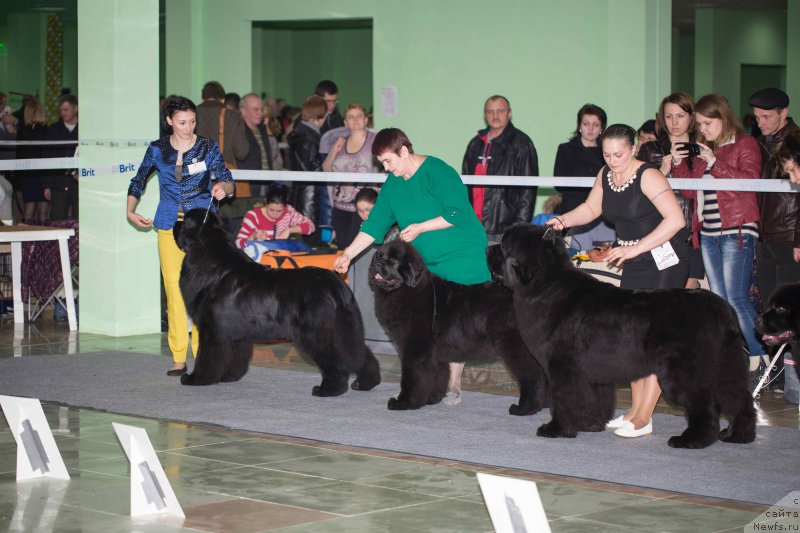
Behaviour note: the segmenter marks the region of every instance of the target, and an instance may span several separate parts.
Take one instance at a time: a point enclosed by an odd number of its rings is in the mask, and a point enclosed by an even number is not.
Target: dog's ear
[[[529,284],[532,278],[530,273],[526,266],[518,261],[514,257],[506,258],[503,270],[503,280],[506,286],[513,289],[517,287],[525,286]]]
[[[422,281],[426,269],[420,256],[414,252],[410,245],[405,245],[404,255],[400,258],[400,263],[402,266],[402,275],[405,285],[409,287],[415,287]]]
[[[501,244],[495,244],[487,248],[487,263],[493,279],[502,280],[503,274],[502,272],[504,259]]]

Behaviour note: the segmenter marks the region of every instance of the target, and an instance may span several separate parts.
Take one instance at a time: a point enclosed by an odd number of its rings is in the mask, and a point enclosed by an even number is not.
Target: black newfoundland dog
[[[780,287],[770,298],[768,306],[759,316],[756,323],[756,328],[762,335],[762,340],[769,345],[780,345],[786,343],[791,343],[791,352],[795,358],[800,357],[800,283],[792,283]],[[795,363],[795,369],[800,379],[800,367]]]
[[[376,316],[400,351],[401,365],[401,391],[397,398],[388,399],[388,408],[392,410],[416,409],[440,402],[446,392],[449,375],[449,363],[480,359],[501,358],[519,384],[520,394],[519,403],[510,406],[509,413],[513,415],[530,415],[542,409],[546,394],[546,383],[542,368],[525,347],[516,324],[511,291],[498,282],[467,286],[446,281],[430,273],[414,246],[399,240],[380,245],[373,258],[369,270],[369,281],[375,293]]]
[[[247,372],[254,341],[272,338],[287,338],[292,340],[301,352],[311,358],[321,371],[322,381],[311,393],[317,396],[337,396],[346,392],[350,373],[357,374],[351,388],[358,390],[370,390],[380,382],[379,363],[364,342],[362,318],[353,294],[337,274],[324,269],[309,267],[301,269],[270,269],[254,262],[236,247],[217,216],[211,214],[206,221],[206,209],[197,209],[187,212],[183,221],[176,224],[174,234],[177,246],[186,253],[180,275],[180,288],[189,314],[200,331],[199,350],[193,372],[180,378],[183,385],[206,385],[240,380]]]
[[[504,233],[501,252],[496,251],[490,262],[503,262],[504,283],[514,291],[514,302],[522,336],[529,349],[545,368],[551,391],[551,420],[538,428],[537,435],[545,437],[575,437],[578,431],[604,431],[604,425],[612,416],[614,399],[612,385],[656,374],[667,401],[685,409],[688,427],[682,434],[669,438],[668,445],[677,448],[703,448],[720,439],[726,442],[747,443],[754,440],[756,416],[748,386],[747,360],[735,311],[719,297],[706,290],[625,290],[597,280],[572,265],[562,244],[546,237],[548,230],[535,226],[515,226]],[[720,432],[720,413],[728,419],[729,426]]]

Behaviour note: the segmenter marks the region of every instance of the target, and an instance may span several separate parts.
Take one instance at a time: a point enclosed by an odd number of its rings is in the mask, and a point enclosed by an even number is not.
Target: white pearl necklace
[[[622,192],[626,190],[635,180],[637,176],[638,168],[637,168],[632,175],[624,184],[620,186],[616,186],[613,180],[612,172],[609,168],[607,175],[607,179],[610,187],[612,191],[617,192]]]

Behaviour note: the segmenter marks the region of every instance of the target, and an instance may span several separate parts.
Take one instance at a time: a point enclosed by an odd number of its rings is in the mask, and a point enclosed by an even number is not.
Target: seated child
[[[366,220],[368,217],[377,200],[378,192],[372,188],[362,188],[355,197],[356,211],[362,221]],[[397,239],[399,236],[399,228],[397,224],[393,224],[384,237],[383,242],[388,242]]]
[[[245,214],[241,228],[235,240],[237,247],[244,248],[250,241],[288,239],[291,234],[298,234],[308,235],[315,231],[314,223],[307,217],[295,210],[292,206],[287,204],[288,188],[282,184],[272,184],[268,190],[265,205],[252,209]]]

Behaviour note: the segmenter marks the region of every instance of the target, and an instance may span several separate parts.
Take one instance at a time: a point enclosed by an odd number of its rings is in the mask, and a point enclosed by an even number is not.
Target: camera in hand
[[[677,143],[677,151],[687,152],[687,157],[692,157],[699,156],[701,152],[699,144],[695,143],[687,142]]]

